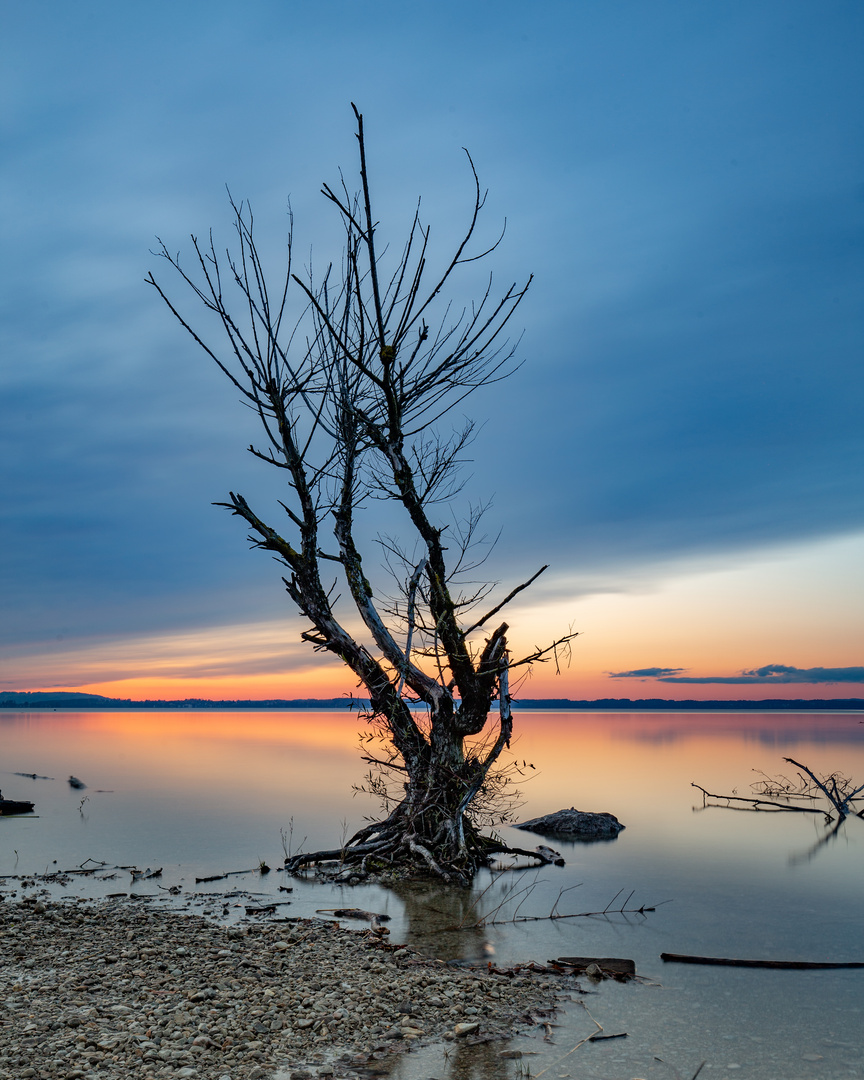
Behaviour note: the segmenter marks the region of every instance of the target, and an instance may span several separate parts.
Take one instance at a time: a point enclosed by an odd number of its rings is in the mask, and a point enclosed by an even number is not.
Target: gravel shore
[[[446,1040],[483,1041],[501,1039],[549,1014],[565,980],[527,973],[509,977],[449,965],[391,945],[379,935],[322,920],[279,920],[230,927],[140,901],[59,902],[31,897],[0,903],[0,1076],[4,1080],[62,1080],[164,1077],[210,1080],[264,1080],[268,1078],[359,1077],[385,1073],[392,1056],[419,1044]]]

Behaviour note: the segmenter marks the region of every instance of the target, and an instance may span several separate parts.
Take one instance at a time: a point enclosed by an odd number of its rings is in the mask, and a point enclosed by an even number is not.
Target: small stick
[[[196,884],[221,880],[229,876],[246,874],[259,872],[259,868],[255,868],[250,870],[231,871],[216,875],[198,878],[195,879]]]
[[[578,1041],[575,1046],[560,1058],[535,1075],[538,1078],[549,1072],[553,1068],[557,1067],[563,1061],[583,1045],[591,1040],[604,1031],[603,1027],[590,1013],[584,1003],[581,1000],[579,1003],[585,1011],[589,1018],[596,1026],[598,1030]]]

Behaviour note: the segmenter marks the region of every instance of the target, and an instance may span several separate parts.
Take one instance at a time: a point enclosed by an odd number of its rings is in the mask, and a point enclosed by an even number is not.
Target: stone
[[[46,1080],[126,1080],[132,1076],[145,1080],[257,1080],[296,1073],[314,1078],[350,1074],[340,1063],[350,1059],[387,1062],[410,1048],[470,1035],[483,1025],[483,1036],[507,1037],[517,1029],[526,1014],[555,1008],[557,991],[578,987],[572,974],[560,974],[553,983],[528,974],[515,977],[448,968],[407,948],[385,949],[377,937],[317,919],[292,921],[290,950],[276,947],[289,936],[284,926],[260,921],[236,929],[203,917],[111,897],[104,901],[46,901],[46,913],[6,898],[2,932],[4,961],[0,968],[0,1009],[21,1022],[0,1024],[0,1078],[14,1061],[14,1076]],[[182,957],[182,970],[164,958]],[[338,1063],[331,1075],[324,1059]],[[63,976],[58,975],[58,956],[63,956]]]
[[[464,1037],[468,1035],[476,1033],[479,1030],[480,1026],[479,1022],[464,1022],[455,1024],[453,1031],[457,1037]]]
[[[582,840],[614,839],[625,826],[613,815],[607,812],[597,813],[581,811],[571,807],[518,824],[516,828],[546,836],[571,837]]]

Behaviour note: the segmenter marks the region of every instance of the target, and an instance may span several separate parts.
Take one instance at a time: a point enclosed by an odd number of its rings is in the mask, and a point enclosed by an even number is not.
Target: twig
[[[549,914],[540,916],[514,916],[508,919],[496,919],[489,917],[496,915],[510,899],[514,899],[526,890],[524,889],[514,894],[508,894],[501,903],[487,915],[470,924],[466,924],[467,916],[461,923],[442,928],[434,932],[438,933],[477,929],[484,926],[499,925],[507,923],[517,923],[543,921],[554,921],[568,919],[607,916],[611,914],[637,914],[644,915],[650,912],[654,912],[656,908],[672,901],[666,900],[649,906],[643,905],[637,908],[629,908],[625,906],[633,894],[632,890],[620,907],[611,907],[623,890],[619,890],[602,910],[561,914],[553,909]],[[535,887],[537,881],[526,887],[529,891]],[[580,886],[570,886],[571,889]]]
[[[198,878],[195,878],[195,883],[205,883],[224,879],[229,876],[240,875],[260,872],[260,866],[249,870],[231,871],[216,875]]]
[[[604,1031],[603,1027],[591,1014],[583,1002],[579,1000],[578,1004],[582,1007],[589,1018],[595,1025],[598,1030],[578,1041],[568,1052],[534,1076],[539,1077],[544,1075],[557,1066],[582,1046],[593,1039]]]

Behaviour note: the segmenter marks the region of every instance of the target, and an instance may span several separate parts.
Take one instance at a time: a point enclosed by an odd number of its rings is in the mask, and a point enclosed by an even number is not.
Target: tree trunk
[[[226,334],[228,349],[221,353],[206,343],[152,276],[148,278],[185,330],[202,347],[260,418],[265,442],[248,450],[279,473],[283,525],[277,530],[256,514],[241,495],[231,492],[225,507],[248,523],[252,545],[272,553],[287,570],[284,583],[296,608],[312,624],[300,636],[313,647],[339,657],[366,690],[372,718],[384,733],[384,760],[366,759],[404,787],[397,804],[383,821],[364,827],[341,848],[288,858],[285,865],[293,873],[315,865],[346,880],[373,872],[433,872],[448,881],[465,881],[504,844],[478,833],[476,799],[488,794],[499,758],[511,737],[506,622],[496,627],[481,646],[476,637],[546,566],[478,616],[495,583],[473,581],[481,508],[472,508],[454,524],[439,510],[462,490],[457,474],[473,425],[445,437],[437,425],[472,392],[507,375],[517,346],[504,337],[532,279],[494,294],[491,284],[469,305],[445,294],[464,266],[492,254],[499,243],[472,253],[474,232],[485,198],[469,154],[475,196],[463,236],[437,273],[428,264],[428,230],[415,215],[400,257],[379,254],[367,173],[363,118],[354,106],[362,186],[356,198],[322,187],[346,231],[341,275],[328,269],[319,281],[293,274],[290,234],[285,278],[272,290],[253,235],[253,219],[248,204],[231,202],[239,250],[234,256],[192,236],[193,268],[189,272],[161,241],[159,251]],[[400,505],[403,531],[382,540],[389,585],[374,592],[365,570],[354,519],[381,498]],[[528,665],[555,655],[576,635],[569,633],[511,665]],[[491,704],[499,699],[498,731],[482,742]],[[390,805],[394,802],[384,778],[373,776],[370,786]],[[412,708],[420,702],[428,711],[425,724],[418,724]],[[300,295],[295,322],[289,315],[296,289]],[[363,636],[346,629],[360,617]],[[241,305],[228,309],[232,287]]]

